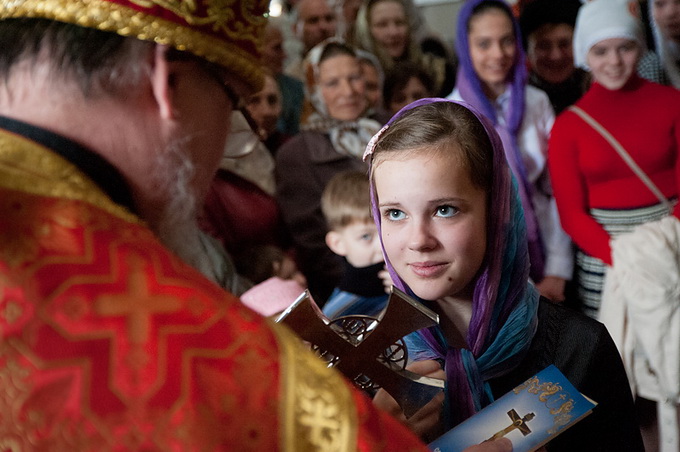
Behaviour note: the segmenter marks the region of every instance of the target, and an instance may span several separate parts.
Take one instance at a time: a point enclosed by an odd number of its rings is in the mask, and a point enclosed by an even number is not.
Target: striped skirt
[[[600,259],[593,257],[578,249],[576,253],[576,266],[575,273],[577,285],[576,289],[581,305],[581,310],[590,317],[597,318],[601,300],[601,294],[604,282],[605,272],[605,265]],[[612,236],[627,232],[639,225],[660,219],[668,215],[668,208],[662,204],[657,204],[651,206],[626,210],[590,209],[591,216]]]

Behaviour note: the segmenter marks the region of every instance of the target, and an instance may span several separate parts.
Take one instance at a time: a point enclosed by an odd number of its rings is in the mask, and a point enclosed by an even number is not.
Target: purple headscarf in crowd
[[[490,140],[493,150],[493,179],[491,188],[487,226],[487,246],[485,258],[475,283],[472,305],[472,315],[466,339],[469,348],[461,349],[450,347],[442,342],[443,336],[438,326],[418,331],[419,335],[433,354],[430,358],[444,358],[449,399],[451,403],[451,420],[454,425],[469,417],[490,402],[490,391],[486,382],[490,379],[505,374],[517,366],[528,349],[537,327],[538,291],[527,281],[529,274],[529,261],[523,212],[512,174],[507,164],[502,142],[492,123],[471,106],[464,103],[435,98],[425,98],[412,103],[400,110],[369,143],[363,158],[373,164],[371,156],[383,133],[405,112],[421,106],[439,102],[456,103],[470,110],[481,122]],[[373,180],[371,180],[371,199],[372,211],[382,243],[381,218],[377,194]],[[415,295],[396,272],[382,245],[387,268],[396,286],[407,293]]]
[[[538,283],[543,277],[545,256],[539,227],[532,201],[533,186],[528,179],[518,142],[518,135],[523,121],[525,106],[525,89],[527,78],[527,72],[519,25],[507,3],[501,0],[469,0],[464,3],[459,13],[457,26],[456,49],[459,60],[456,86],[463,100],[471,105],[491,120],[503,143],[508,162],[519,184],[518,190],[525,211],[531,268],[531,278]],[[482,3],[492,4],[505,11],[511,17],[515,36],[516,58],[509,75],[510,93],[510,106],[503,126],[498,121],[496,109],[484,92],[481,81],[475,71],[471,60],[468,35],[468,24],[475,8]]]

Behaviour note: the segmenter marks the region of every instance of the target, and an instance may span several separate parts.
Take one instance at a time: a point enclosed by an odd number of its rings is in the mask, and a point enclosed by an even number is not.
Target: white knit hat
[[[640,20],[639,5],[636,0],[593,0],[586,3],[580,8],[575,25],[573,42],[574,62],[576,66],[588,70],[586,55],[592,46],[605,39],[618,38],[624,38],[636,41],[642,49],[646,48],[644,34]]]

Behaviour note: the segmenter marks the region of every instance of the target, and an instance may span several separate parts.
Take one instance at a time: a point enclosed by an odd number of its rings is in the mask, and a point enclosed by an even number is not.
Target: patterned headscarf
[[[545,261],[542,240],[532,201],[533,186],[528,179],[518,142],[518,137],[525,112],[525,88],[527,81],[527,71],[518,21],[512,19],[516,43],[516,58],[509,75],[510,93],[510,107],[504,120],[504,124],[500,123],[494,105],[485,95],[482,84],[474,69],[469,50],[468,27],[470,19],[476,7],[482,3],[489,3],[506,11],[509,17],[514,17],[507,3],[501,0],[468,0],[462,7],[458,17],[456,46],[459,62],[456,86],[463,100],[470,104],[492,121],[504,145],[508,162],[519,184],[518,188],[524,209],[527,227],[532,279],[537,282],[542,279]]]
[[[493,180],[490,195],[487,228],[487,246],[485,258],[475,282],[472,305],[472,315],[466,339],[468,347],[461,349],[449,347],[439,326],[417,331],[415,341],[408,341],[416,347],[416,359],[445,359],[450,421],[455,425],[472,415],[493,400],[487,381],[510,371],[520,363],[529,347],[537,326],[538,291],[528,282],[529,262],[526,241],[526,230],[522,207],[513,177],[506,161],[502,143],[491,122],[468,104],[435,98],[425,98],[412,103],[397,113],[372,140],[363,158],[372,162],[372,153],[384,132],[407,111],[421,106],[439,102],[450,102],[458,104],[470,110],[482,124],[490,140],[493,150]],[[386,264],[395,285],[407,293],[415,295],[393,268],[388,255],[384,252]],[[372,212],[382,240],[380,215],[374,181],[371,185]]]
[[[320,58],[329,44],[334,43],[346,45],[340,38],[329,38],[316,46],[309,51],[305,60],[305,95],[316,111],[310,115],[302,126],[301,130],[327,133],[336,152],[354,157],[360,157],[372,136],[380,129],[380,125],[377,121],[367,118],[361,117],[353,121],[343,121],[330,117],[329,113],[318,83]]]

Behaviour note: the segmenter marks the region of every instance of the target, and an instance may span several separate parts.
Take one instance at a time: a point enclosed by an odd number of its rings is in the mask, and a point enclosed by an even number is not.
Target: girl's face
[[[460,154],[456,146],[443,152],[427,152],[427,157],[423,159],[422,152],[378,161],[373,173],[381,218],[383,243],[386,254],[399,275],[418,297],[428,300],[436,300],[446,296],[450,296],[471,301],[475,277],[483,262],[486,249],[486,192],[473,184],[467,172],[452,155]]]
[[[493,8],[482,12],[471,17],[469,24],[469,30],[468,35],[470,56],[474,70],[481,81],[487,95],[494,99],[504,92],[507,78],[515,60],[517,52],[516,41],[511,20],[502,10]]]
[[[586,58],[587,63],[591,70],[592,75],[595,81],[609,90],[617,90],[623,87],[634,73],[641,54],[641,50],[637,42],[623,38],[611,38],[599,42],[592,46],[588,52]]]
[[[405,53],[408,42],[409,29],[405,11],[402,5],[395,1],[387,0],[376,3],[371,7],[369,15],[370,19],[369,22],[370,32],[376,43],[384,49],[391,58],[401,58]]]
[[[359,62],[356,58],[349,55],[340,54],[329,58],[320,63],[318,83],[330,117],[343,121],[352,121],[358,119],[366,108],[365,87],[364,80]]]
[[[389,104],[389,110],[392,115],[396,114],[402,108],[415,101],[423,98],[428,97],[429,93],[427,89],[418,77],[411,77],[408,81],[404,88],[393,93],[392,97]]]

